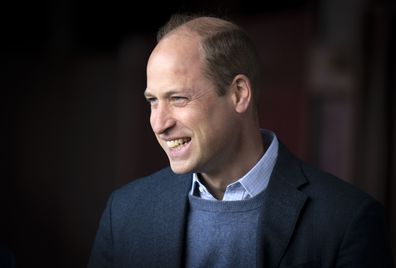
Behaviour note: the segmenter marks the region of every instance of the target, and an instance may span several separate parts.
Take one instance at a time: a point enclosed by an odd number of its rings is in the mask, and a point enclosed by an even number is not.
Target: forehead
[[[177,90],[181,88],[186,89],[195,87],[195,84],[202,82],[204,79],[202,71],[202,59],[200,50],[199,39],[193,36],[184,34],[171,34],[160,41],[151,54],[147,66],[147,92],[151,92],[164,89],[171,90]]]
[[[170,67],[169,64],[174,64],[174,67],[178,67],[182,68],[191,64],[200,64],[202,56],[200,46],[200,41],[197,35],[193,35],[184,31],[170,34],[161,40],[154,49],[151,54],[148,63],[148,69],[152,67],[156,67],[165,66]]]

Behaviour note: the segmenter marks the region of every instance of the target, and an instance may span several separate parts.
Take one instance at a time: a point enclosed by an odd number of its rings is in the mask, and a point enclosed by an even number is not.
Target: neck
[[[222,200],[227,186],[243,177],[257,163],[264,153],[267,147],[262,140],[261,134],[258,130],[248,137],[250,138],[236,139],[232,153],[229,153],[229,157],[225,160],[223,165],[209,172],[200,173],[200,180],[206,187],[211,194],[217,199]]]

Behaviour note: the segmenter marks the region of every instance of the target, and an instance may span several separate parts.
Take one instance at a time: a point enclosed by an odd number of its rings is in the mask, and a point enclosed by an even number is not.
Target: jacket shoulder
[[[161,186],[159,185],[165,184],[170,180],[176,176],[169,167],[167,167],[149,175],[135,179],[132,181],[122,186],[114,191],[114,194],[119,195],[127,194],[134,191],[140,191],[145,189],[149,189],[151,190],[157,186],[155,185]]]
[[[191,186],[191,174],[185,174],[183,175],[175,174],[168,166],[150,175],[143,177],[141,177],[113,191],[110,199],[114,207],[123,207],[131,205],[136,206],[140,204],[145,207],[150,203],[155,203],[159,200],[165,200],[171,197],[172,195],[187,192]]]
[[[329,197],[333,197],[334,199],[343,200],[344,202],[348,200],[356,200],[359,202],[364,200],[369,201],[376,202],[376,200],[370,195],[355,185],[351,182],[347,181],[325,171],[316,168],[306,164],[302,162],[302,170],[309,183],[306,186],[306,191],[315,192],[321,195],[324,194]]]

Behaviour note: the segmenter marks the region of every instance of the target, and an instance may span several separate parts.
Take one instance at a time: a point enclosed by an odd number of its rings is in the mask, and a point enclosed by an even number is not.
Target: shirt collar
[[[263,140],[269,145],[266,151],[252,169],[251,169],[241,178],[227,186],[223,199],[225,201],[230,201],[241,200],[253,197],[265,190],[268,185],[271,174],[277,159],[279,143],[275,134],[269,130],[261,129]],[[207,189],[200,181],[197,173],[193,173],[193,179],[192,188],[190,194],[195,195],[199,195],[202,199],[216,200]]]

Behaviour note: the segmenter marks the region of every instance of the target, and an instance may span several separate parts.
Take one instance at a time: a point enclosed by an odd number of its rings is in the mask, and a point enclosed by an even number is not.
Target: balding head
[[[245,75],[250,81],[252,90],[254,106],[256,107],[258,103],[258,97],[261,84],[261,63],[257,52],[252,42],[245,31],[237,25],[227,20],[214,17],[205,16],[199,17],[195,16],[175,15],[158,31],[157,40],[159,42],[171,35],[179,35],[187,37],[199,37],[200,52],[202,55],[205,76],[213,81],[216,86],[219,95],[224,95],[236,75],[241,74]]]
[[[200,37],[205,38],[218,32],[235,29],[239,29],[238,26],[226,20],[214,17],[202,16],[204,17],[197,17],[185,15],[178,15],[178,14],[171,17],[169,21],[158,31],[157,36],[157,43],[163,38],[168,35],[176,32],[185,31],[198,34]]]

